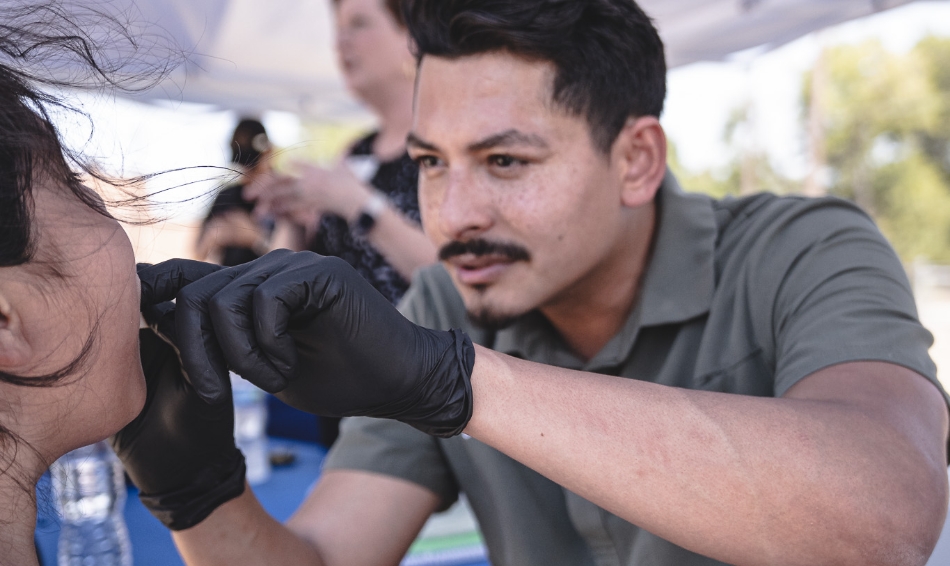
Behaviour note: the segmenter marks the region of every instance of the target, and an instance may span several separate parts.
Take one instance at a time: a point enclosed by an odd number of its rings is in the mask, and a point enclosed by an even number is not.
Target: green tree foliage
[[[668,155],[668,165],[684,190],[705,193],[717,198],[722,198],[726,196],[739,194],[739,186],[738,177],[732,178],[728,175],[723,175],[719,172],[715,172],[708,170],[697,172],[689,170],[682,165],[676,146],[673,142],[669,140]]]
[[[722,168],[697,172],[686,169],[680,162],[676,146],[673,142],[669,142],[668,155],[669,166],[685,190],[706,193],[716,198],[720,198],[765,191],[781,194],[797,191],[798,184],[784,176],[775,169],[768,155],[759,148],[754,146],[747,137],[752,129],[750,109],[748,103],[734,108],[724,128],[723,141],[732,150],[733,158]]]
[[[950,38],[928,37],[919,44],[914,52],[919,56],[928,75],[931,87],[934,91],[938,100],[938,107],[935,111],[934,119],[919,133],[921,148],[932,161],[939,167],[946,178],[950,179]]]
[[[931,37],[922,41],[908,54],[889,54],[878,41],[829,48],[824,55],[828,81],[821,95],[826,164],[828,169],[828,190],[830,194],[854,200],[875,218],[905,262],[919,258],[943,262],[950,261],[950,40]],[[810,74],[805,81],[803,104],[806,117],[812,100]]]
[[[684,190],[704,193],[716,198],[722,198],[728,196],[739,196],[746,192],[760,192],[764,191],[782,194],[795,192],[800,184],[785,177],[774,168],[768,156],[763,151],[745,152],[735,151],[735,157],[724,167],[718,169],[695,172],[688,169],[680,162],[675,143],[669,142],[668,163]],[[754,187],[752,191],[743,188]]]
[[[950,264],[950,38],[927,37],[907,54],[890,53],[877,41],[831,47],[823,55],[823,85],[819,97],[826,185],[829,194],[852,200],[874,217],[905,263],[920,259]],[[742,138],[742,131],[749,131],[750,112],[746,105],[734,110],[722,137],[735,156],[724,168],[699,172],[688,171],[680,164],[674,145],[670,147],[670,166],[685,188],[721,197],[761,190],[782,193],[800,193],[804,182],[788,179],[774,169],[767,155]],[[807,131],[812,101],[812,71],[804,76],[801,119],[802,131]]]

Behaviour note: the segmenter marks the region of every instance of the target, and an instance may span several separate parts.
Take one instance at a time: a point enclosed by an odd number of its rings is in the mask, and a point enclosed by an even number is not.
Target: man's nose
[[[492,201],[492,194],[490,189],[477,183],[470,173],[463,171],[450,171],[446,188],[439,210],[439,225],[443,235],[450,239],[463,241],[474,237],[490,229],[495,221],[495,208]]]

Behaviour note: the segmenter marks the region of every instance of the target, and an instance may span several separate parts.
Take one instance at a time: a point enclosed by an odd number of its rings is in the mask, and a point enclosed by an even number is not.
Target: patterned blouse
[[[320,219],[318,229],[309,247],[310,250],[323,255],[340,257],[351,265],[381,293],[394,304],[398,302],[409,286],[409,282],[400,275],[368,241],[353,236],[345,219],[337,215],[325,215]],[[380,163],[373,158],[372,147],[378,133],[374,132],[360,140],[350,149],[349,157],[360,161],[364,168],[368,163],[371,169],[367,175],[370,184],[386,196],[391,206],[417,225],[421,224],[417,192],[418,178],[418,167],[405,152],[397,159]]]

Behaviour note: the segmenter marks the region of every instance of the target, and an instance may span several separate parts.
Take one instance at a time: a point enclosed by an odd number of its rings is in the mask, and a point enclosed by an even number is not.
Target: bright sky
[[[731,153],[723,140],[723,130],[732,110],[747,101],[751,103],[754,124],[753,143],[765,149],[781,172],[794,177],[803,178],[807,170],[803,134],[799,127],[801,80],[822,46],[878,38],[892,51],[906,51],[927,34],[950,36],[950,0],[911,3],[903,7],[840,25],[802,38],[773,51],[749,50],[721,63],[699,63],[672,70],[669,77],[669,91],[663,123],[671,139],[677,144],[683,164],[689,169],[716,168],[726,164]],[[232,112],[191,104],[148,105],[109,98],[83,96],[78,98],[97,126],[90,144],[88,123],[73,118],[67,123],[68,143],[98,157],[108,171],[129,176],[199,165],[227,165],[227,143],[237,116]],[[274,143],[281,148],[304,142],[299,120],[289,113],[268,112],[262,117]],[[152,182],[153,188],[174,186],[208,175],[191,171],[180,174],[165,175]],[[210,190],[215,184],[199,183],[168,195],[170,202]],[[191,218],[202,214],[201,206],[191,203],[169,212]]]

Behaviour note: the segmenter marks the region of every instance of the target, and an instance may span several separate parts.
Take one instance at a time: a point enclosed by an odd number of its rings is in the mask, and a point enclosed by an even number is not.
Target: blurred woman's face
[[[393,81],[411,80],[414,67],[414,60],[409,50],[408,32],[399,26],[381,0],[341,0],[336,9],[336,43],[340,67],[348,87],[356,96],[364,100],[373,94],[373,90],[381,88]]]
[[[135,271],[133,251],[128,237],[117,222],[90,209],[69,190],[47,184],[34,184],[34,232],[37,246],[33,261],[21,266],[0,268],[0,292],[13,316],[3,318],[8,331],[22,340],[22,350],[18,356],[5,356],[4,372],[24,377],[50,374],[62,370],[77,358],[91,338],[90,355],[70,375],[48,387],[7,386],[5,393],[15,396],[14,423],[4,423],[45,456],[54,458],[69,450],[105,438],[132,420],[142,410],[146,388],[138,350],[139,304],[140,285]]]

